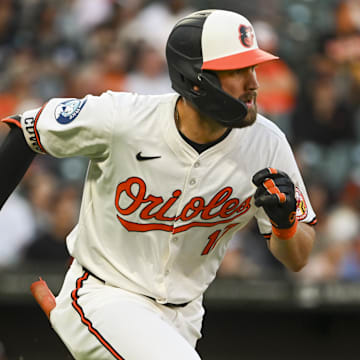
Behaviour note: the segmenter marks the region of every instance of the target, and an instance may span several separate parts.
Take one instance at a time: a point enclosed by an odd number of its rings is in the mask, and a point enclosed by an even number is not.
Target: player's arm
[[[0,147],[0,166],[1,170],[0,181],[0,210],[3,205],[19,183],[23,177],[34,158],[36,154],[30,149],[25,140],[20,123],[20,116],[13,116],[1,121],[10,125],[10,130]]]
[[[0,164],[1,168],[0,181],[0,209],[20,181],[37,153],[46,154],[58,158],[83,156],[96,161],[104,160],[109,154],[114,132],[114,113],[118,103],[125,104],[130,96],[118,96],[116,102],[114,94],[110,92],[97,96],[87,96],[83,99],[55,98],[51,99],[40,108],[27,110],[20,116],[15,116],[1,120],[10,126],[11,130],[0,148]]]
[[[263,207],[272,224],[272,234],[269,243],[269,248],[273,255],[288,268],[293,271],[300,271],[306,264],[313,246],[315,235],[315,231],[310,225],[303,223],[299,223],[296,217],[296,210],[295,187],[292,181],[286,173],[270,168],[265,168],[256,173],[253,177],[252,181],[257,187],[254,197],[256,206]]]
[[[273,233],[269,241],[269,248],[273,255],[288,268],[293,271],[300,271],[306,264],[312,249],[315,238],[315,231],[313,226],[303,223],[298,223],[295,234],[290,239],[284,239],[277,236]]]

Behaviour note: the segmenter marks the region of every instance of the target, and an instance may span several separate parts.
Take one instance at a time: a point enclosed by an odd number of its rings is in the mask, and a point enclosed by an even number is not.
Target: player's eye
[[[258,66],[255,65],[253,66],[245,68],[237,69],[236,69],[231,72],[234,74],[241,74],[245,73],[250,70],[252,73],[255,72],[255,68]]]

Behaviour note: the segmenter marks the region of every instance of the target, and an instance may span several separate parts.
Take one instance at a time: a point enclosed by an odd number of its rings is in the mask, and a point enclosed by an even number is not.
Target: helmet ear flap
[[[184,88],[188,89],[188,93],[192,95],[190,96],[200,96],[205,95],[204,91],[201,88],[201,80],[195,81],[193,80],[195,79],[186,78],[183,74],[179,74],[181,79],[181,83],[183,84]],[[187,97],[184,92],[182,95],[186,97]],[[197,89],[194,88],[197,87]]]
[[[199,109],[199,111],[214,119],[224,126],[227,127],[240,127],[248,112],[246,104],[223,91],[219,80],[215,72],[211,71],[204,71],[199,75],[201,86],[200,85],[201,92],[206,96],[197,96],[192,99],[193,104]]]
[[[206,76],[207,80],[213,84],[213,85],[218,87],[220,88],[222,87],[219,79],[215,71],[209,70],[204,70],[200,73],[199,73],[197,78],[199,81],[201,86],[203,79],[204,76]]]
[[[199,72],[196,77],[197,81],[198,82],[194,83],[192,89],[193,89],[193,93],[199,96],[206,96],[208,90],[206,84],[204,87],[203,77],[205,73],[207,75],[206,76],[211,83],[215,86],[217,86],[221,88],[221,85],[219,80],[215,72],[213,71],[208,70],[204,70],[200,72]],[[198,86],[198,90],[194,90],[194,86]]]

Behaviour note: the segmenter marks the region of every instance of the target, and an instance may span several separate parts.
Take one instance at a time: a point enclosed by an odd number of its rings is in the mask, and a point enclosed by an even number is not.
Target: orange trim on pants
[[[109,352],[113,355],[115,359],[121,360],[125,360],[106,340],[93,326],[90,320],[86,318],[84,312],[82,308],[78,303],[79,296],[78,295],[78,291],[82,286],[84,281],[89,278],[89,273],[85,272],[82,277],[78,278],[76,282],[76,288],[72,291],[71,296],[72,300],[72,305],[77,313],[80,315],[81,321],[84,325],[86,325],[90,333],[92,333]]]

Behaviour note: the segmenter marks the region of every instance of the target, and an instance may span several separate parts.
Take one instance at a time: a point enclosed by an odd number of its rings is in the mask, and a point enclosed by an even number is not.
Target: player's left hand
[[[270,219],[273,226],[277,229],[288,229],[293,227],[296,222],[296,209],[295,188],[294,184],[288,175],[284,172],[271,168],[266,168],[259,171],[253,176],[252,181],[257,187],[254,197],[256,206],[262,206]]]

